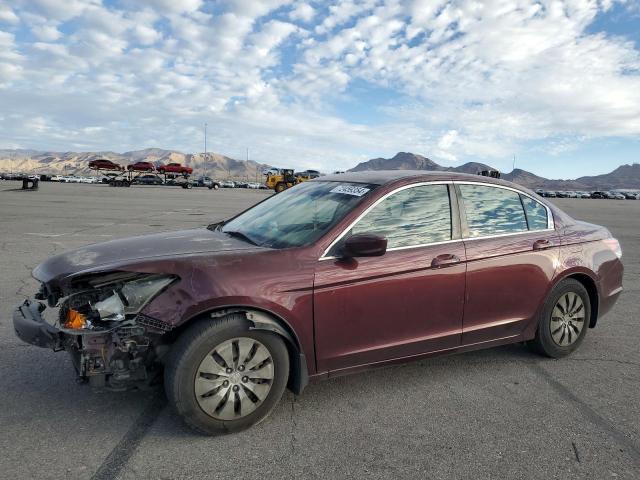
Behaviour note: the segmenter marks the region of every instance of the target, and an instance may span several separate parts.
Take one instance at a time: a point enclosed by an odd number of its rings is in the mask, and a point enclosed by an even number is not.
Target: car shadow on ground
[[[296,395],[286,390],[279,404],[264,423],[251,428],[265,428],[265,424],[287,422],[293,407],[300,416],[309,413],[313,418],[336,409],[336,403],[340,402],[350,409],[357,410],[363,408],[362,398],[382,398],[402,392],[418,396],[427,391],[430,382],[453,383],[462,382],[471,366],[496,370],[512,367],[516,362],[522,366],[546,359],[530,351],[523,344],[514,344],[482,350],[434,357],[399,365],[383,367],[367,371],[333,378],[309,384],[301,395]],[[206,437],[188,428],[168,405],[164,412],[162,428],[155,430],[153,434],[159,437],[190,439]]]

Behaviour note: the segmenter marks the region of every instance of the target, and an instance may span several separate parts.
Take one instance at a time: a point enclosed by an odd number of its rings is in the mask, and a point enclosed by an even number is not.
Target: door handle
[[[460,263],[460,258],[453,254],[442,254],[435,257],[431,262],[431,266],[435,268],[439,268]]]
[[[542,250],[548,248],[552,246],[552,243],[547,239],[538,239],[540,240],[536,240],[533,244],[533,250]]]

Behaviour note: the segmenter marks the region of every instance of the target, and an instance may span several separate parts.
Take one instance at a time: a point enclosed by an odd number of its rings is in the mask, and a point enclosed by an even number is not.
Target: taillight
[[[622,250],[620,245],[617,239],[613,238],[609,238],[604,240],[605,245],[609,248],[615,253],[618,258],[622,258]]]

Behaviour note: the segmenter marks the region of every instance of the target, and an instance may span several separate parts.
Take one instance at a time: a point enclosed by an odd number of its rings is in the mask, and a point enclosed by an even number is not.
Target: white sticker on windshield
[[[332,193],[338,193],[356,196],[362,196],[371,190],[369,188],[361,187],[350,185],[339,185],[329,191]]]

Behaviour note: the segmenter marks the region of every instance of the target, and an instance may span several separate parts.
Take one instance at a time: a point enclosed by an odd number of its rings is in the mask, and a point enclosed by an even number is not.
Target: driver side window
[[[414,246],[451,240],[452,236],[452,228],[450,202],[447,185],[440,184],[411,187],[388,196],[363,217],[352,229],[351,234],[372,233],[386,237],[388,241],[388,249]]]

